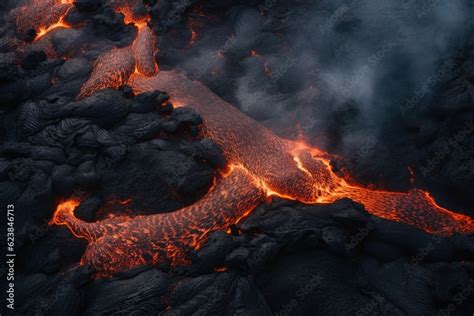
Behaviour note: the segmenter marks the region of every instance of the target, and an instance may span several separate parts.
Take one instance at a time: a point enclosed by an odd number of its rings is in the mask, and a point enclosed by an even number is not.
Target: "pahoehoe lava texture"
[[[135,63],[130,47],[125,47],[127,48],[114,49],[98,57],[94,65],[93,71],[90,78],[87,81],[82,87],[80,92],[77,98],[83,98],[89,96],[96,91],[105,88],[118,88],[126,83],[133,70]]]
[[[64,224],[68,226],[75,236],[85,238],[90,242],[81,260],[82,264],[90,265],[103,275],[107,275],[149,264],[157,265],[167,263],[173,266],[179,263],[183,264],[189,261],[186,255],[191,249],[199,249],[209,232],[227,227],[236,222],[256,207],[262,199],[264,192],[255,185],[245,169],[236,167],[226,176],[204,197],[194,204],[174,212],[129,218],[125,217],[117,217],[93,223],[82,222],[75,217],[73,213],[78,204],[73,201],[69,201],[60,205],[53,220],[53,224]]]
[[[204,119],[204,134],[221,146],[232,172],[237,168],[249,173],[230,193],[228,181],[235,182],[234,178],[217,179],[217,183],[203,200],[190,207],[172,213],[126,219],[120,218],[94,223],[83,222],[74,217],[74,208],[67,202],[59,206],[52,223],[67,225],[75,235],[89,240],[89,245],[81,263],[91,264],[100,273],[108,274],[148,264],[157,264],[160,260],[183,264],[188,261],[183,254],[190,245],[190,237],[195,248],[199,246],[206,240],[206,233],[213,229],[224,229],[246,214],[268,195],[274,195],[309,203],[330,203],[346,196],[363,204],[369,212],[380,217],[403,222],[437,234],[472,233],[474,226],[472,219],[464,215],[454,213],[437,205],[426,191],[416,190],[405,193],[370,190],[349,184],[331,170],[330,164],[321,151],[279,138],[250,118],[220,99],[200,83],[191,81],[181,74],[171,71],[162,71],[151,78],[137,74],[128,81],[136,92],[165,90],[181,104],[190,104]],[[98,82],[107,82],[116,75],[114,71],[102,73]],[[248,194],[247,189],[253,186],[266,194]],[[233,212],[224,211],[233,206]],[[234,199],[241,200],[238,204],[233,203]],[[124,64],[116,63],[116,67]],[[164,251],[166,255],[159,255]]]
[[[433,233],[448,234],[455,232],[471,234],[474,230],[474,222],[470,217],[451,212],[437,205],[426,191],[416,190],[406,193],[401,193],[371,190],[349,184],[332,172],[329,160],[325,158],[322,151],[290,141],[281,139],[259,124],[216,96],[208,89],[198,82],[193,82],[182,74],[172,71],[164,71],[153,77],[131,77],[130,84],[137,92],[152,91],[156,89],[166,91],[181,104],[189,105],[204,117],[204,134],[221,146],[228,161],[242,164],[256,177],[261,180],[268,193],[308,203],[330,203],[340,198],[347,197],[363,204],[369,212],[381,217],[407,223]]]
[[[307,45],[294,46],[289,29],[301,29],[300,22],[333,21],[331,15],[341,2],[266,2],[256,6],[254,1],[40,0],[0,2],[0,12],[5,22],[0,28],[0,208],[15,204],[15,313],[21,315],[316,315],[395,315],[472,314],[473,260],[472,218],[440,207],[426,191],[413,189],[404,193],[365,187],[350,179],[359,178],[371,184],[383,168],[389,169],[382,187],[407,187],[405,160],[400,161],[404,174],[376,149],[372,156],[356,157],[350,169],[345,163],[352,157],[330,155],[303,142],[286,140],[286,131],[264,127],[262,115],[243,105],[248,116],[232,105],[242,105],[240,97],[241,80],[250,77],[247,70],[255,70],[257,91],[262,81],[275,83],[264,94],[274,96],[272,105],[290,114],[294,107],[276,100],[292,95],[296,110],[305,105],[303,72],[319,69],[299,53],[317,55],[322,63],[341,63],[341,52],[354,50],[344,42],[373,21],[359,20],[361,4],[344,2],[342,18],[318,33],[327,51],[307,50]],[[440,79],[435,102],[424,97],[408,114],[416,119],[408,133],[395,133],[397,153],[415,155],[420,161],[417,170],[433,157],[431,153],[472,115],[472,42],[459,52],[447,76]],[[454,185],[443,206],[460,197],[469,202],[469,165],[473,136],[467,131],[453,152],[431,171],[437,182]],[[341,118],[327,121],[335,139],[350,130],[353,111],[329,98],[311,98],[316,115],[325,106]],[[277,56],[296,54],[298,65],[284,73],[275,65],[283,61]],[[414,13],[407,1],[388,15],[371,11],[374,18]],[[321,81],[311,79],[310,94],[330,95]],[[416,19],[427,30],[431,13],[439,14],[440,4]],[[382,82],[386,87],[411,94],[404,85]],[[405,147],[413,133],[420,148]],[[437,104],[421,115],[428,101]],[[7,282],[0,282],[0,293],[5,293]],[[426,187],[418,180],[410,187]],[[434,190],[438,200],[445,190]],[[0,266],[1,278],[9,271]],[[317,127],[311,137],[325,130]],[[4,303],[0,313],[9,314]]]
[[[187,105],[196,110],[204,119],[203,135],[211,139],[220,146],[232,170],[236,167],[244,169],[252,179],[252,183],[262,190],[266,196],[277,196],[308,203],[331,203],[341,198],[347,197],[363,204],[370,213],[380,217],[413,225],[431,233],[447,235],[454,233],[473,233],[474,221],[468,216],[457,214],[437,205],[428,192],[413,190],[407,193],[401,193],[372,190],[348,183],[332,171],[328,155],[316,148],[279,138],[268,129],[222,100],[199,82],[193,82],[181,73],[174,71],[162,71],[156,74],[157,66],[154,61],[155,43],[152,32],[147,24],[128,13],[128,8],[117,10],[125,13],[125,19],[136,27],[136,36],[131,45],[123,48],[113,48],[96,59],[90,78],[84,83],[78,96],[81,99],[105,88],[118,88],[128,83],[135,92],[167,91],[175,103]],[[116,272],[146,264],[157,264],[159,255],[153,256],[142,250],[144,245],[151,247],[151,252],[159,252],[167,248],[174,249],[182,247],[182,241],[175,235],[166,233],[167,244],[158,243],[160,236],[136,233],[133,239],[136,244],[131,242],[126,229],[117,229],[127,222],[120,218],[95,224],[97,227],[87,234],[83,233],[93,224],[81,221],[74,217],[74,208],[60,205],[52,223],[67,225],[76,236],[86,238],[91,242],[82,263],[89,263],[101,273]],[[197,206],[193,210],[197,219],[210,213],[219,218],[218,210],[227,208],[227,195],[212,191],[205,197],[211,201],[205,203],[206,207]],[[169,225],[171,231],[180,226],[179,219],[171,214],[159,215],[157,220],[140,217],[135,220],[138,227],[151,225],[148,230],[162,231],[163,226]],[[248,213],[248,205],[255,205],[253,198],[249,198],[243,189],[241,207],[235,211],[238,219]],[[225,230],[230,223],[235,223],[236,216],[230,216],[228,221],[216,221],[221,224],[212,228]],[[113,252],[115,244],[128,243],[128,251]],[[196,228],[207,232],[207,223],[193,220]],[[133,259],[109,259],[122,256],[130,251],[136,254]],[[183,255],[178,255],[179,260],[171,260],[173,264],[186,262]],[[200,235],[189,227],[187,234],[196,237]],[[200,236],[196,246],[206,241],[206,236]],[[97,234],[105,236],[97,243]],[[69,216],[61,216],[67,208]],[[114,243],[110,243],[109,236],[113,236]],[[218,184],[213,190],[222,190]],[[263,196],[256,199],[263,202]],[[220,198],[208,198],[216,195]]]
[[[137,36],[132,45],[133,56],[134,55],[136,59],[136,72],[144,75],[149,76],[154,75],[158,70],[158,66],[155,61],[155,54],[156,40],[154,35],[149,27],[142,25],[138,26]]]

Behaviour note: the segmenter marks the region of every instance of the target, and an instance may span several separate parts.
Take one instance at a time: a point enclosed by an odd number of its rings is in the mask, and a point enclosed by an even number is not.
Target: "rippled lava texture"
[[[448,210],[437,205],[427,192],[416,190],[405,193],[371,190],[348,182],[332,171],[328,153],[301,143],[282,139],[217,96],[201,83],[189,79],[178,71],[159,71],[154,59],[155,49],[155,36],[146,23],[147,17],[134,18],[126,4],[116,2],[113,7],[125,15],[127,23],[134,23],[137,28],[136,38],[130,46],[112,49],[97,58],[91,76],[83,85],[77,97],[81,99],[105,88],[119,88],[125,84],[130,85],[136,94],[158,90],[167,91],[176,106],[186,105],[197,111],[203,118],[202,134],[220,145],[229,164],[226,172],[216,179],[216,184],[201,200],[190,206],[171,213],[147,216],[119,217],[91,223],[77,219],[73,213],[78,202],[70,200],[59,205],[51,223],[61,225],[67,225],[75,236],[87,239],[89,243],[81,262],[92,265],[100,274],[106,275],[147,264],[167,262],[173,265],[186,263],[189,259],[186,254],[191,249],[197,249],[205,242],[208,232],[215,230],[225,230],[245,216],[268,196],[277,196],[309,204],[318,203],[331,203],[344,197],[349,198],[364,205],[368,212],[382,218],[405,223],[435,234],[470,233],[474,232],[474,223],[471,218]],[[37,12],[43,16],[51,9],[54,13],[40,20],[38,25],[30,26],[31,17],[27,7],[19,8],[27,14],[14,13],[20,33],[34,27],[41,36],[54,26],[60,26],[69,3],[55,3],[52,7],[42,5]]]
[[[370,213],[380,217],[413,225],[429,232],[447,235],[454,232],[471,233],[474,226],[471,218],[439,207],[427,193],[420,190],[401,193],[371,190],[349,184],[332,172],[329,161],[321,151],[293,142],[278,138],[265,128],[216,96],[204,86],[188,79],[183,75],[173,71],[161,71],[154,77],[132,77],[130,84],[136,91],[165,90],[180,103],[189,105],[198,111],[204,119],[204,134],[212,139],[224,149],[225,156],[231,164],[230,175],[218,179],[218,184],[203,199],[192,206],[173,213],[100,222],[91,224],[80,221],[74,217],[71,209],[60,206],[54,223],[68,225],[75,235],[86,238],[91,241],[82,262],[91,264],[101,271],[110,272],[138,266],[148,263],[156,263],[159,258],[182,264],[186,262],[185,252],[190,245],[198,246],[205,241],[205,232],[215,229],[224,229],[246,214],[267,196],[274,195],[307,203],[330,203],[345,196],[363,204]],[[98,239],[89,237],[104,234],[104,238]],[[90,233],[84,234],[80,232],[91,229]],[[164,251],[168,256],[159,256]],[[190,215],[192,226],[188,225]]]

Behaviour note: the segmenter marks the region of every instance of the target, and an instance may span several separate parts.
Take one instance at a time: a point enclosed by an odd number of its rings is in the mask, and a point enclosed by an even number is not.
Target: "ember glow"
[[[29,30],[34,30],[36,34],[35,40],[38,40],[54,29],[61,27],[66,28],[70,27],[64,22],[64,18],[73,6],[73,1],[69,0],[31,0],[29,3],[14,10],[9,15],[14,19],[17,31],[17,33],[24,36]]]
[[[139,74],[147,76],[152,76],[158,72],[158,65],[155,60],[156,49],[154,49],[156,45],[155,37],[150,28],[146,25],[139,25],[138,28],[137,36],[132,45],[132,51],[136,61],[136,68]]]
[[[130,47],[125,48],[115,48],[110,51],[105,53],[98,57],[94,65],[93,71],[89,79],[85,82],[80,91],[78,98],[82,98],[90,95],[99,90],[107,88],[118,88],[125,84],[135,68],[135,62]]]
[[[137,34],[132,44],[128,47],[117,49],[113,49],[101,55],[96,61],[91,76],[82,87],[78,97],[80,99],[88,96],[99,90],[107,88],[118,88],[126,84],[132,73],[136,75],[152,76],[158,72],[159,67],[155,60],[156,48],[156,41],[155,36],[147,24],[148,17],[141,19],[135,19],[129,15],[125,15],[128,22],[134,24],[137,29]],[[128,9],[124,12],[130,12]]]
[[[147,13],[140,12],[136,12],[134,8],[135,8],[138,0],[109,0],[108,2],[115,11],[121,13],[124,17],[124,23],[126,24],[145,25],[149,20],[150,22],[150,18]]]
[[[35,40],[38,40],[45,35],[54,29],[62,27],[63,28],[71,28],[65,23],[64,22],[62,17],[60,20],[60,21],[51,25],[46,28],[39,28],[37,32],[37,34]]]
[[[474,221],[470,217],[450,211],[438,205],[427,191],[414,190],[404,193],[369,189],[346,180],[332,171],[329,153],[300,142],[283,139],[217,96],[200,82],[192,81],[185,75],[176,71],[159,71],[155,59],[155,36],[144,20],[137,20],[130,9],[121,6],[116,10],[124,13],[126,23],[134,23],[137,28],[137,36],[130,46],[123,48],[115,48],[98,57],[91,75],[81,88],[78,98],[84,98],[103,88],[118,88],[126,84],[130,85],[136,93],[159,90],[166,91],[179,106],[186,105],[197,111],[203,118],[202,135],[211,139],[221,147],[228,162],[228,170],[216,179],[216,185],[200,200],[194,204],[174,212],[154,215],[130,217],[120,216],[91,223],[75,218],[74,211],[79,202],[71,200],[61,203],[57,208],[52,223],[58,225],[66,225],[75,236],[86,239],[90,242],[80,263],[92,265],[103,276],[147,264],[167,263],[173,266],[189,262],[188,252],[200,248],[207,239],[207,234],[214,230],[225,230],[245,217],[260,203],[269,197],[276,196],[309,204],[330,203],[342,198],[349,198],[364,205],[368,212],[378,217],[411,225],[430,233],[445,235],[474,232]],[[251,56],[259,56],[252,50]]]
[[[189,29],[189,30],[191,34],[189,42],[189,46],[193,46],[196,42],[199,36],[199,32],[198,29],[202,26],[200,22],[197,18],[190,17],[188,21]]]
[[[98,270],[100,275],[108,275],[121,271],[147,264],[167,263],[171,265],[184,264],[188,262],[187,251],[199,249],[206,239],[208,232],[226,227],[238,221],[256,207],[265,196],[263,191],[254,181],[253,177],[242,166],[230,165],[231,172],[222,178],[212,191],[195,204],[172,213],[168,213],[145,216],[127,217],[119,216],[93,223],[88,223],[78,220],[71,209],[79,204],[73,200],[64,202],[59,205],[54,215],[52,223],[58,225],[65,225],[73,232],[75,236],[87,239],[89,244],[81,261],[82,264],[90,264]]]
[[[82,264],[92,264],[103,276],[146,264],[168,263],[173,266],[189,262],[187,251],[199,249],[206,240],[207,233],[213,230],[223,230],[245,217],[260,203],[268,197],[275,196],[307,203],[330,203],[346,197],[363,204],[368,212],[379,217],[412,225],[431,233],[446,235],[454,233],[473,233],[474,223],[470,217],[455,213],[437,205],[427,191],[415,190],[405,193],[372,190],[347,182],[332,171],[328,154],[303,143],[281,139],[264,127],[215,95],[201,83],[192,81],[184,75],[174,71],[161,71],[154,76],[133,75],[128,82],[137,93],[159,89],[166,91],[199,112],[204,119],[203,134],[213,140],[222,147],[229,164],[228,172],[217,179],[217,183],[204,198],[192,205],[174,212],[147,216],[120,217],[89,223],[78,220],[70,210],[70,201],[59,205],[54,217],[54,224],[67,225],[74,235],[89,240],[89,245],[82,259]]]
[[[331,203],[342,198],[349,198],[364,205],[369,213],[386,219],[403,222],[417,227],[431,233],[446,235],[454,233],[470,233],[474,231],[474,222],[470,217],[452,212],[438,205],[426,191],[415,190],[405,193],[368,189],[356,184],[349,183],[332,171],[329,154],[300,142],[289,141],[278,137],[261,125],[218,97],[202,84],[187,79],[185,75],[172,71],[158,73],[155,77],[133,77],[129,83],[136,92],[152,91],[156,89],[166,91],[197,111],[204,119],[203,133],[222,147],[227,160],[233,163],[242,165],[251,173],[268,196],[277,196],[310,204],[315,203]]]

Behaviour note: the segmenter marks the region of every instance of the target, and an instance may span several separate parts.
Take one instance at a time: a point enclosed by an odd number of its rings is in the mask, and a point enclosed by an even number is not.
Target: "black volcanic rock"
[[[130,101],[124,98],[119,91],[111,89],[105,89],[107,90],[102,90],[82,100],[72,104],[71,115],[87,119],[100,126],[112,126],[125,118],[129,114]]]
[[[121,124],[115,128],[111,129],[111,134],[119,138],[124,140],[124,143],[134,143],[149,140],[157,136],[164,127],[165,121],[162,117],[157,114],[153,113],[130,113],[124,120],[122,124]]]
[[[162,302],[161,297],[167,292],[170,285],[171,277],[155,269],[150,269],[128,279],[121,279],[115,278],[107,280],[98,280],[88,286],[87,296],[87,300],[90,304],[86,308],[86,315],[121,313],[134,313],[138,310],[145,314],[152,314],[165,309],[166,305]]]
[[[60,66],[56,74],[59,80],[70,80],[82,77],[88,75],[92,68],[89,62],[84,58],[74,58],[66,60],[63,65]]]
[[[26,102],[21,106],[19,115],[18,116],[18,130],[21,132],[22,136],[28,136],[38,132],[49,125],[56,122],[65,115],[68,111],[61,102],[54,102],[39,101],[35,102]]]
[[[58,195],[67,195],[71,193],[74,189],[76,183],[75,176],[75,170],[72,166],[64,164],[65,165],[61,165],[55,166],[52,172],[52,182],[53,188]]]
[[[170,98],[167,94],[159,91],[149,92],[138,94],[133,100],[130,111],[137,113],[143,113],[150,112],[161,106],[163,102],[167,101]]]
[[[131,36],[134,28],[129,28],[123,24],[124,18],[122,14],[115,12],[112,8],[108,6],[104,6],[97,10],[92,18],[92,24],[89,28],[96,36],[101,37],[108,38],[114,41],[121,41],[124,37]]]
[[[40,63],[46,61],[47,58],[45,52],[40,50],[34,50],[27,52],[23,57],[21,62],[21,66],[25,69],[32,69],[36,68],[39,64]]]
[[[188,142],[181,142],[178,147],[179,151],[187,155],[206,162],[210,163],[213,167],[218,168],[224,168],[227,163],[223,155],[222,149],[217,145],[209,139],[205,138],[197,142],[190,143]]]
[[[84,290],[79,289],[82,285],[90,279],[90,271],[85,267],[79,267],[68,272],[61,278],[57,278],[41,280],[38,276],[36,279],[37,283],[42,283],[42,287],[43,291],[29,292],[31,293],[26,304],[19,308],[19,314],[30,314],[79,315],[78,308],[83,304]],[[68,304],[64,304],[64,302],[68,302]]]
[[[201,194],[211,185],[213,177],[213,170],[208,166],[199,163],[189,156],[171,150],[158,150],[145,143],[129,147],[126,158],[114,167],[113,172],[103,165],[100,170],[103,179],[102,190],[105,196],[125,199],[132,198],[136,209],[148,213],[174,209]]]
[[[74,136],[90,128],[91,124],[88,120],[72,118],[66,118],[47,126],[39,132],[32,136],[28,137],[28,141],[32,143],[38,143],[51,146],[67,147],[74,143]]]
[[[76,180],[78,185],[82,187],[94,187],[99,184],[100,179],[100,175],[96,172],[95,167],[95,165],[93,161],[85,161],[77,167],[76,174]]]
[[[0,208],[15,204],[15,276],[16,312],[20,315],[345,315],[472,315],[472,288],[474,276],[474,237],[469,235],[435,236],[404,224],[372,217],[362,206],[346,199],[327,205],[308,205],[274,198],[259,205],[250,216],[224,231],[211,231],[208,242],[191,254],[191,264],[181,267],[145,266],[107,278],[93,278],[89,267],[80,265],[87,241],[73,236],[67,227],[48,224],[57,205],[64,199],[74,198],[82,201],[75,214],[83,220],[94,221],[118,214],[130,216],[170,212],[199,200],[212,186],[214,178],[226,164],[220,147],[198,134],[203,119],[189,107],[174,108],[166,92],[158,91],[136,95],[129,86],[100,91],[80,101],[75,98],[92,71],[93,60],[112,47],[127,47],[135,38],[136,26],[125,25],[123,14],[114,11],[109,4],[122,1],[76,0],[64,19],[72,28],[55,30],[45,41],[35,40],[36,30],[27,31],[23,39],[17,38],[13,24],[3,17],[18,1],[0,2]],[[414,170],[415,186],[429,188],[447,207],[458,202],[466,213],[472,212],[473,152],[474,134],[470,129],[433,168],[429,162],[466,126],[473,114],[473,40],[455,27],[462,17],[435,5],[419,17],[422,3],[394,5],[379,14],[380,4],[371,9],[347,2],[223,0],[213,1],[130,0],[136,14],[150,13],[150,25],[158,41],[157,61],[162,69],[183,69],[223,98],[248,112],[283,136],[292,134],[297,121],[305,135],[347,159],[338,168],[342,172],[346,166],[356,180],[402,191],[410,187],[408,165]],[[341,81],[331,82],[332,76],[346,78],[366,60],[360,51],[375,53],[389,34],[397,35],[397,47],[370,69],[370,75],[355,79],[356,95],[340,95]],[[455,62],[443,76],[430,77],[441,67],[431,67],[433,44]],[[421,87],[424,96],[403,114],[404,99],[418,93]],[[435,29],[441,35],[435,40],[416,29]],[[370,88],[370,97],[359,97],[357,83]],[[291,54],[297,61],[288,69],[279,68]],[[285,121],[291,132],[279,127],[277,120]],[[0,264],[0,277],[5,278],[6,267]],[[449,21],[449,33],[443,33],[445,20]],[[403,33],[401,29],[414,31],[413,35]],[[397,50],[406,44],[409,50]]]
[[[181,124],[186,124],[197,125],[201,123],[202,123],[202,118],[192,109],[188,107],[179,107],[172,112],[170,118],[172,121],[176,121],[178,125]]]
[[[102,1],[100,0],[76,0],[74,3],[75,7],[81,12],[83,11],[88,12],[93,12],[100,8],[102,5]]]
[[[59,56],[67,56],[72,54],[76,51],[78,47],[81,47],[83,40],[83,32],[79,30],[71,29],[65,29],[54,33],[54,35],[51,40],[55,51]]]

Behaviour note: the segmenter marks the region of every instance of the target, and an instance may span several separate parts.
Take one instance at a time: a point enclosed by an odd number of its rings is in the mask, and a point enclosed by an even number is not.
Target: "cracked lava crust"
[[[213,230],[225,230],[246,216],[260,203],[270,196],[276,196],[309,204],[316,203],[331,203],[342,198],[349,198],[362,204],[369,213],[382,218],[405,223],[435,234],[448,235],[455,233],[471,234],[474,230],[473,218],[440,207],[427,192],[417,189],[404,193],[368,189],[348,182],[332,171],[328,153],[299,142],[282,139],[260,124],[220,98],[199,82],[190,80],[185,74],[175,71],[159,71],[155,59],[155,36],[147,24],[147,17],[136,20],[121,8],[128,23],[134,23],[137,28],[137,35],[131,46],[112,49],[97,58],[91,75],[81,88],[77,99],[84,98],[103,88],[118,88],[125,84],[131,85],[135,93],[158,90],[167,91],[176,106],[186,105],[197,111],[203,119],[202,133],[220,146],[229,164],[226,172],[216,179],[216,183],[204,197],[194,204],[174,212],[154,215],[127,217],[122,216],[91,223],[75,218],[74,210],[80,202],[73,200],[65,201],[56,208],[51,224],[66,225],[76,237],[88,239],[88,246],[80,263],[92,265],[102,277],[147,264],[168,263],[173,266],[189,262],[188,251],[198,249],[206,240],[208,233]],[[44,17],[37,28],[38,40],[47,40],[48,31],[56,27],[65,27],[62,19],[70,6],[70,1],[58,1],[55,8],[44,7],[41,12],[52,9],[55,15]],[[31,14],[28,8],[23,7],[13,13],[20,30],[30,28]]]

